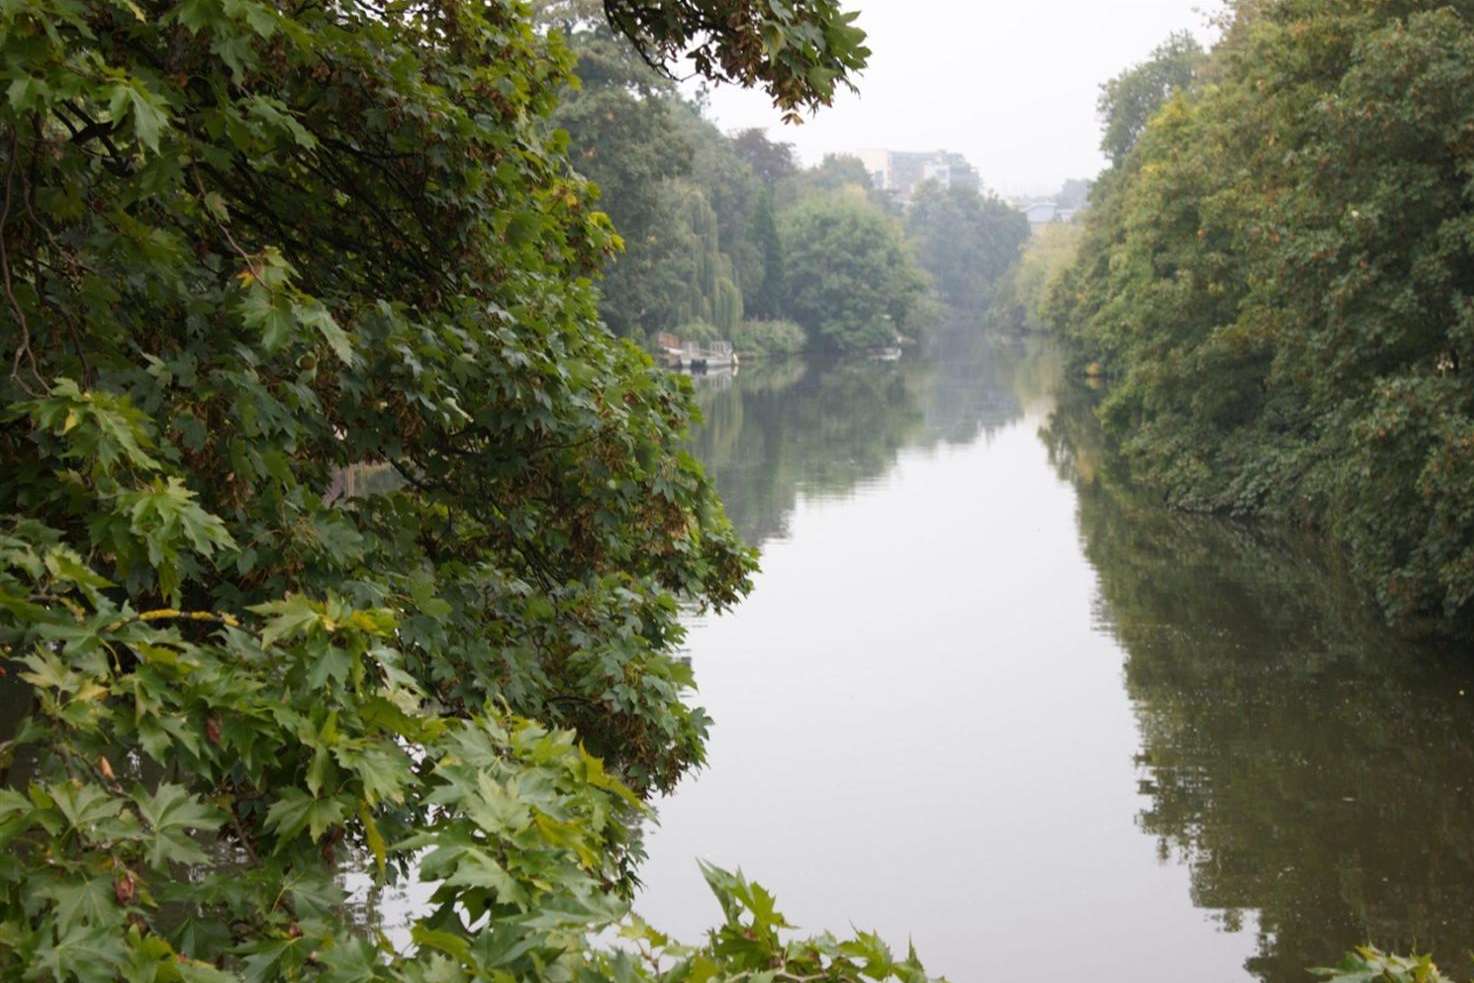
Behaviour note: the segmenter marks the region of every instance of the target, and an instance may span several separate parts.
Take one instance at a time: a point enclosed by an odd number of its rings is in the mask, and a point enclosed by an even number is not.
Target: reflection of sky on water
[[[1386,634],[1327,552],[1295,536],[1175,515],[1116,496],[1100,478],[1109,469],[1075,396],[1052,415],[1057,359],[1008,347],[964,353],[950,362],[763,369],[702,395],[709,423],[695,439],[742,533],[765,548],[755,592],[734,614],[695,622],[688,642],[704,704],[715,719],[708,768],[662,804],[638,909],[658,926],[690,939],[717,919],[694,858],[739,866],[777,892],[781,908],[804,930],[875,928],[898,947],[911,937],[930,968],[960,982],[994,975],[1111,981],[1303,981],[1308,967],[1368,939],[1405,948],[1425,944],[1456,967],[1471,935],[1465,914],[1474,907],[1474,704],[1474,672]]]
[[[967,367],[888,366],[908,384],[889,420],[864,436],[845,424],[875,417],[875,407],[825,403],[849,459],[880,462],[847,487],[794,481],[765,503],[792,502],[786,516],[757,515],[729,496],[756,482],[722,488],[746,532],[782,530],[782,539],[768,543],[754,594],[732,615],[694,624],[689,643],[704,703],[715,719],[708,769],[660,805],[662,828],[652,835],[640,912],[681,937],[694,937],[716,918],[693,858],[739,866],[775,891],[790,920],[807,929],[877,928],[896,946],[912,937],[928,967],[964,982],[996,970],[1046,979],[1177,980],[1189,965],[1196,980],[1238,979],[1253,940],[1223,933],[1191,903],[1187,871],[1158,862],[1154,843],[1137,829],[1137,731],[1121,685],[1121,651],[1091,618],[1096,578],[1079,550],[1073,488],[1056,476],[1036,435],[1048,402],[1014,390],[1005,352]],[[774,405],[759,425],[767,459],[800,474],[827,474],[825,443],[785,433],[783,421],[803,419]],[[868,437],[879,450],[867,457],[853,449]]]

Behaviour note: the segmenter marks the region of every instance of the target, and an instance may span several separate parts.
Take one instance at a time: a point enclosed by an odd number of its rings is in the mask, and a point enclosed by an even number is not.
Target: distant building
[[[1016,199],[1010,203],[1025,214],[1032,228],[1055,223],[1071,223],[1082,209],[1076,207],[1065,207],[1056,200],[1040,200]]]
[[[918,185],[927,180],[935,181],[947,187],[966,187],[979,191],[981,187],[980,176],[962,155],[947,151],[923,152],[901,152],[882,149],[864,149],[854,154],[863,164],[870,177],[873,188],[889,192],[902,201],[908,201]]]
[[[1023,210],[1031,226],[1036,226],[1050,223],[1059,220],[1059,209],[1054,201],[1040,201],[1025,206]]]

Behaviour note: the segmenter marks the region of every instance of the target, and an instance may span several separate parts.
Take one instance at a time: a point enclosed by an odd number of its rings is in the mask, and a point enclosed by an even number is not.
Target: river
[[[695,859],[736,867],[773,890],[790,921],[808,931],[874,929],[899,948],[911,938],[929,970],[959,982],[988,979],[1128,981],[1296,981],[1358,942],[1428,950],[1462,974],[1474,927],[1474,661],[1388,634],[1330,553],[1305,536],[1164,512],[1114,484],[1090,422],[1087,391],[1062,383],[1058,356],[1046,347],[1000,342],[934,359],[846,363],[784,362],[697,381],[706,420],[693,440],[741,533],[763,553],[752,596],[729,615],[692,618],[687,646],[713,726],[708,766],[660,804],[637,910],[662,929],[692,941],[719,918]]]

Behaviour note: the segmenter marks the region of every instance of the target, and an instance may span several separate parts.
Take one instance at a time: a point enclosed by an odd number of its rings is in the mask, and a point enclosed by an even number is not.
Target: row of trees
[[[1474,142],[1474,110],[1462,96],[1474,77],[1474,3],[1272,0],[1238,5],[1211,55],[1179,36],[1107,86],[1101,100],[1112,167],[1096,183],[1080,258],[1051,299],[1052,316],[1088,359],[1099,361],[1114,380],[1100,413],[1139,481],[1173,504],[1186,508],[1284,517],[1317,525],[1343,546],[1392,619],[1467,635],[1474,630],[1474,393],[1466,374],[1474,354]]]
[[[702,760],[707,718],[689,702],[691,669],[676,656],[683,604],[725,608],[744,594],[755,558],[737,539],[700,467],[680,448],[693,407],[688,390],[601,326],[592,280],[618,243],[550,120],[576,59],[515,0],[341,0],[332,4],[233,0],[26,0],[0,9],[0,47],[7,83],[0,113],[0,681],[0,763],[0,978],[51,981],[501,981],[926,978],[914,956],[894,957],[875,936],[793,938],[768,893],[737,875],[708,870],[724,919],[703,946],[681,947],[636,920],[624,922],[632,953],[614,953],[596,940],[627,911],[648,799]],[[822,106],[866,60],[863,36],[837,4],[605,0],[608,16],[652,63],[689,51],[705,76],[767,87],[785,113]],[[412,945],[398,949],[346,902],[344,867],[390,882],[418,877],[433,885],[429,907],[412,913]],[[368,462],[392,465],[403,481],[378,494],[343,497],[341,475]]]
[[[727,137],[703,116],[700,102],[684,98],[673,82],[654,71],[611,31],[597,3],[549,0],[538,12],[545,27],[562,33],[578,57],[578,87],[568,92],[550,123],[568,132],[573,165],[600,188],[599,207],[608,212],[623,244],[601,281],[601,313],[614,332],[643,342],[661,331],[735,339],[740,347],[771,351],[852,351],[894,344],[898,337],[917,337],[948,307],[978,312],[993,282],[1011,262],[1028,231],[1023,217],[993,196],[962,188],[924,187],[908,212],[874,189],[862,164],[853,157],[830,157],[814,168],[801,168],[790,146],[753,129]]]

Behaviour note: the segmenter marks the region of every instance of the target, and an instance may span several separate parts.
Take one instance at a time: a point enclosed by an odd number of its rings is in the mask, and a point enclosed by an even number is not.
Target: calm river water
[[[930,970],[962,983],[990,978],[1107,981],[1297,981],[1359,941],[1425,949],[1462,975],[1474,929],[1474,663],[1387,634],[1327,554],[1293,535],[1170,514],[1120,494],[1105,476],[1082,393],[1060,386],[1058,360],[1049,350],[1002,345],[936,362],[783,363],[698,382],[707,419],[695,442],[741,532],[763,551],[754,593],[731,615],[693,620],[687,646],[714,726],[708,767],[661,804],[637,909],[659,927],[690,940],[718,919],[695,858],[740,868],[775,891],[788,919],[806,930],[874,929],[901,948],[910,937]]]

